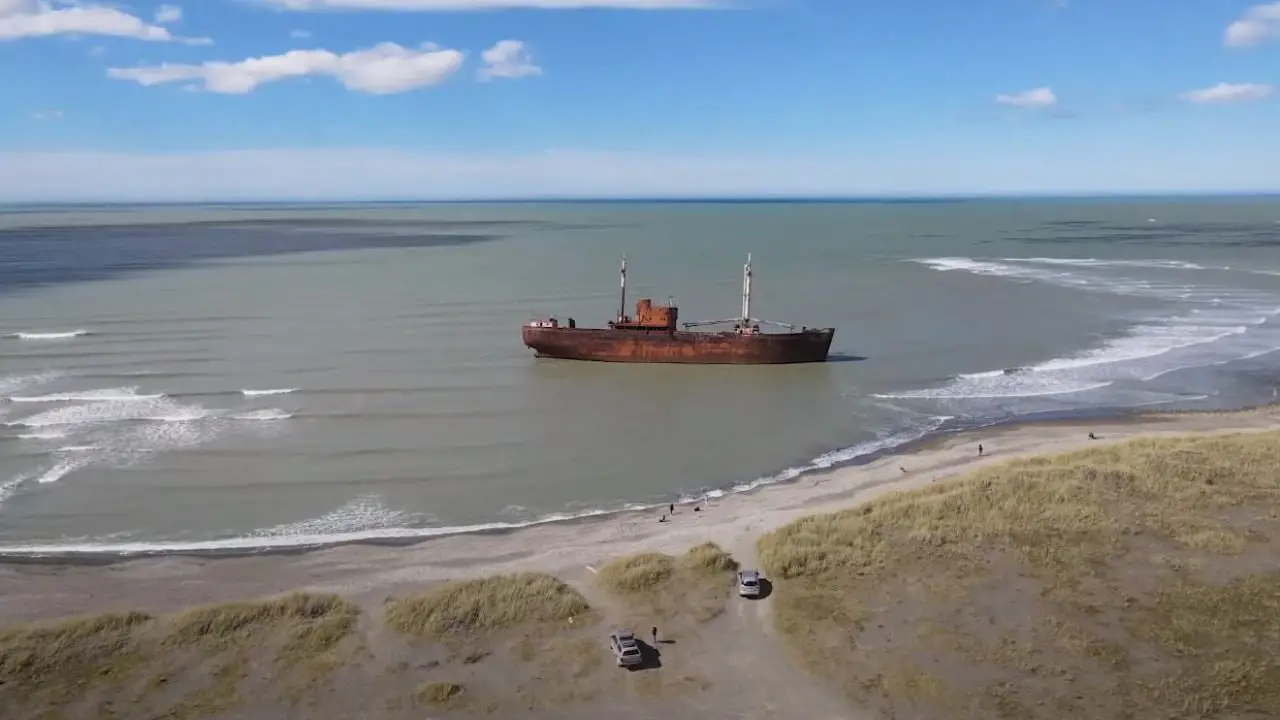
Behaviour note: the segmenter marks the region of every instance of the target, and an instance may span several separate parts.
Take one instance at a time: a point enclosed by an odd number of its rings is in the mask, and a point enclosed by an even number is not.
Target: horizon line
[[[173,206],[315,204],[595,204],[622,203],[684,204],[817,203],[902,203],[951,202],[981,200],[1108,200],[1173,198],[1234,199],[1280,198],[1280,189],[1273,190],[1205,191],[1133,191],[1113,192],[1101,191],[1004,193],[838,194],[782,194],[632,195],[602,196],[576,195],[517,196],[468,196],[427,198],[345,197],[257,197],[210,199],[191,198],[186,199],[106,198],[96,199],[0,200],[0,209],[37,206]]]

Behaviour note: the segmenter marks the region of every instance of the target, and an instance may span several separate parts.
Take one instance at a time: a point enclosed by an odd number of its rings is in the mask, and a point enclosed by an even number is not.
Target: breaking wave
[[[1061,258],[1035,258],[994,260],[943,256],[913,261],[941,272],[960,272],[1025,282],[1039,282],[1081,291],[1142,297],[1167,303],[1171,310],[1129,327],[1124,333],[1097,346],[1021,368],[1001,369],[958,375],[941,386],[876,394],[880,398],[949,400],[966,399],[1001,399],[1069,395],[1107,388],[1120,381],[1147,382],[1173,371],[1253,357],[1280,349],[1280,333],[1264,324],[1280,312],[1280,294],[1255,290],[1207,286],[1089,272],[1108,267],[1177,270],[1226,270],[1175,260],[1108,260]]]
[[[5,337],[22,340],[51,340],[68,339],[88,335],[90,331],[81,329],[71,331],[55,332],[19,332],[11,334]]]

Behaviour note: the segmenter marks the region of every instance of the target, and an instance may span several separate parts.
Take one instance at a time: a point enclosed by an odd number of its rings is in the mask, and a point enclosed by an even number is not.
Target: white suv
[[[743,597],[759,597],[761,594],[761,580],[759,572],[755,570],[743,570],[738,573],[739,594]]]

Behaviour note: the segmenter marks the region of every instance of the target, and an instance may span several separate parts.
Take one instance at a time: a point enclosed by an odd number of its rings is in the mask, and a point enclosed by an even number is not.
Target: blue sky
[[[307,0],[201,0],[184,3],[0,0],[0,200],[447,197],[567,195],[904,194],[1280,190],[1280,24],[1280,3],[1225,0],[910,0],[872,3],[861,0]]]

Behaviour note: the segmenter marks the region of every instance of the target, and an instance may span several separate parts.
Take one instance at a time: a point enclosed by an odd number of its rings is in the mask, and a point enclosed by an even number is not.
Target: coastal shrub
[[[389,626],[408,635],[436,640],[457,636],[491,632],[526,623],[564,621],[587,612],[590,608],[586,600],[579,592],[555,577],[543,573],[526,572],[447,583],[423,594],[388,599],[386,603],[386,621]]]

